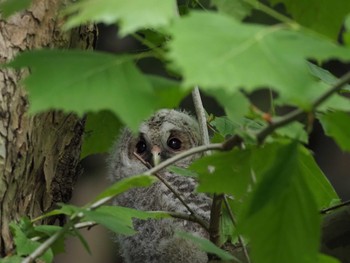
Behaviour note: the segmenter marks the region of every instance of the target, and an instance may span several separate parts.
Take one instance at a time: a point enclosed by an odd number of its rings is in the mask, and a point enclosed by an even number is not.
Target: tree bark
[[[40,114],[36,116],[30,116],[27,112],[29,106],[26,91],[19,83],[27,74],[26,70],[17,71],[10,69],[0,68],[0,257],[10,253],[13,248],[12,237],[9,228],[9,223],[25,215],[34,218],[53,208],[57,202],[67,202],[70,198],[76,177],[82,139],[84,122],[73,114],[67,114],[53,111]],[[34,0],[29,9],[14,15],[5,21],[0,18],[0,64],[6,63],[14,58],[17,53],[28,50],[46,47],[55,47],[68,48],[72,47],[91,48],[96,36],[95,26],[86,27],[63,33],[60,28],[63,22],[58,15],[61,8],[66,4],[65,0]]]

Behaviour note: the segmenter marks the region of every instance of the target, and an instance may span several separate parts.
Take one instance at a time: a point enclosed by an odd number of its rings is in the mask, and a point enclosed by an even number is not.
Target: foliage
[[[28,8],[31,3],[31,0],[2,0],[4,1],[0,1],[0,12],[2,16],[6,18],[17,12],[22,10]]]
[[[69,17],[65,29],[90,21],[119,25],[121,36],[130,34],[147,46],[149,50],[135,54],[114,55],[98,52],[46,49],[20,53],[8,66],[18,69],[28,67],[32,74],[23,82],[29,92],[30,112],[35,113],[51,109],[59,109],[87,115],[87,134],[82,156],[108,150],[122,122],[135,130],[140,122],[157,109],[167,107],[176,107],[196,84],[207,94],[215,98],[225,110],[226,116],[208,116],[208,126],[214,134],[213,141],[228,145],[231,139],[239,138],[238,143],[224,149],[229,151],[205,157],[192,164],[189,172],[174,166],[169,170],[188,176],[198,176],[199,184],[198,191],[227,195],[230,199],[226,214],[232,209],[238,221],[228,227],[226,218],[221,230],[221,242],[237,240],[241,235],[249,242],[253,263],[276,262],[336,262],[336,260],[319,254],[321,211],[339,198],[305,145],[308,141],[308,133],[314,118],[320,119],[326,133],[345,151],[350,151],[349,100],[341,94],[349,91],[349,86],[338,84],[340,80],[322,67],[322,63],[334,58],[344,62],[350,61],[350,48],[334,42],[345,20],[344,42],[348,38],[350,5],[348,0],[331,1],[269,0],[276,9],[255,0],[214,0],[208,5],[199,1],[188,1],[178,12],[175,0],[124,1],[120,0],[83,0],[69,6],[63,13]],[[115,196],[133,187],[145,187],[155,181],[148,174],[123,181],[109,188],[84,208],[65,206],[44,216],[67,214],[72,227],[76,222],[93,221],[121,234],[133,234],[132,219],[162,218],[170,215],[165,212],[149,212],[101,205]],[[19,258],[28,255],[54,233],[62,233],[61,240],[69,233],[79,235],[65,227],[58,229],[35,226],[27,220],[11,225],[17,247],[17,254],[1,262],[18,262]],[[152,76],[142,73],[136,63],[150,56],[158,59],[168,69],[169,77]],[[262,112],[250,99],[249,94],[264,88],[279,96],[271,101],[270,112]],[[232,258],[209,242],[181,233],[181,237],[195,240],[205,250],[227,259]],[[53,244],[40,254],[42,260],[50,262],[57,250]],[[285,115],[276,114],[276,106],[295,106],[295,111]],[[265,23],[258,23],[253,16],[257,13],[273,19]],[[282,10],[292,18],[276,10]]]

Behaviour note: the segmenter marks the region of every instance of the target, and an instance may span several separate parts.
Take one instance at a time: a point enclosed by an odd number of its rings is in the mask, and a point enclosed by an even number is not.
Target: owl
[[[124,130],[114,146],[109,158],[109,177],[114,182],[130,176],[142,174],[148,169],[145,162],[153,166],[173,156],[201,144],[198,122],[186,112],[166,109],[162,109],[157,112],[148,120],[142,123],[139,128],[138,134],[133,134],[128,128]],[[164,219],[134,220],[134,227],[138,234],[131,236],[118,236],[118,242],[125,262],[130,263],[203,263],[208,261],[207,254],[199,249],[192,241],[182,239],[175,235],[176,231],[188,232],[201,237],[208,238],[208,232],[197,223],[178,219],[168,218]],[[169,211],[190,214],[184,206],[162,182],[158,181],[148,188],[135,188],[118,196],[115,201],[116,205],[147,211]],[[183,176],[164,170],[157,174],[162,177],[172,185],[196,214],[204,220],[209,222],[211,202],[211,198],[205,194],[195,192],[197,182],[195,178]],[[199,155],[187,157],[174,165],[186,168]],[[140,162],[141,157],[144,162]]]

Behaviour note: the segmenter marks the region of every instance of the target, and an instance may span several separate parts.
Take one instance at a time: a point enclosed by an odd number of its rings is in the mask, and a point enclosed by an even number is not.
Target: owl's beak
[[[155,145],[156,146],[153,146],[151,150],[152,156],[153,166],[155,166],[159,164],[161,160],[161,150],[159,146]]]

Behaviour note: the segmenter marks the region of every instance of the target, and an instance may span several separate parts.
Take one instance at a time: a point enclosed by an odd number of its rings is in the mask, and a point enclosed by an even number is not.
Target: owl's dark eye
[[[168,140],[167,144],[171,149],[175,150],[179,150],[181,147],[181,141],[179,139],[175,138],[172,138]]]
[[[136,145],[136,151],[138,154],[142,154],[143,153],[147,150],[147,146],[145,142],[146,141],[140,140]]]

